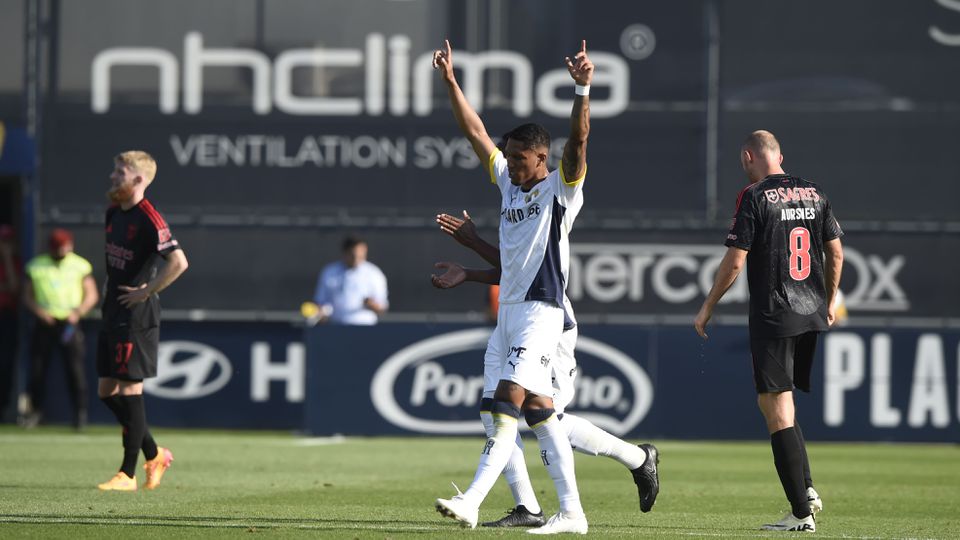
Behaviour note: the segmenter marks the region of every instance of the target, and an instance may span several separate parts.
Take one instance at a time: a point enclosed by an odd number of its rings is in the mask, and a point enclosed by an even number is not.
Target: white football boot
[[[587,534],[588,530],[588,523],[585,516],[575,518],[565,517],[561,512],[551,516],[544,526],[526,531],[530,534],[545,535],[566,533]]]
[[[459,522],[462,527],[468,527],[472,529],[476,527],[478,520],[478,507],[469,503],[464,499],[463,494],[457,486],[453,484],[458,494],[448,499],[437,499],[435,503],[436,510],[443,516],[451,518]]]
[[[823,504],[821,499],[817,491],[812,487],[808,487],[806,490],[808,505],[812,514],[820,513],[823,509]]]
[[[812,513],[804,518],[798,518],[793,515],[792,511],[788,511],[781,520],[776,523],[770,524],[765,524],[761,526],[761,530],[776,531],[815,532],[816,528],[815,519]]]

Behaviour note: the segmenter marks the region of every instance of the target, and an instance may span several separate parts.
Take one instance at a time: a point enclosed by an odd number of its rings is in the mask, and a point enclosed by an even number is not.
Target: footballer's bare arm
[[[585,173],[587,141],[590,129],[589,112],[589,95],[575,95],[571,118],[570,136],[564,148],[561,164],[565,179],[571,182],[579,178]],[[565,60],[568,71],[577,85],[583,87],[589,86],[592,80],[594,66],[587,56],[586,47],[586,41],[582,39],[581,48],[572,59],[566,56]]]
[[[442,79],[447,87],[449,97],[455,118],[461,131],[471,144],[480,161],[485,167],[490,156],[497,148],[490,138],[479,116],[466,99],[455,77],[453,69],[453,54],[449,40],[444,40],[444,47],[433,52],[433,67],[440,71]]]
[[[442,231],[452,237],[459,243],[471,249],[496,268],[500,269],[500,253],[498,248],[488,243],[477,234],[475,225],[466,210],[463,210],[463,219],[447,214],[439,214],[436,219]]]

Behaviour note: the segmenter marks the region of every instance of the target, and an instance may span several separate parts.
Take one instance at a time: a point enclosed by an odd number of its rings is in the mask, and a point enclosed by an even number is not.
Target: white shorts
[[[552,359],[552,379],[554,408],[557,413],[562,413],[567,405],[573,400],[575,389],[575,380],[577,372],[577,365],[574,352],[579,330],[575,327],[563,332],[559,343],[556,356]],[[482,397],[492,399],[500,380],[501,359],[495,336],[491,334],[484,357],[484,367],[483,372],[484,384]]]
[[[575,327],[569,330],[564,331],[560,340],[557,353],[552,363],[553,367],[553,376],[552,383],[554,390],[553,398],[554,408],[557,413],[562,413],[573,400],[575,392],[575,380],[577,373],[577,364],[575,356],[575,348],[579,330]]]
[[[488,345],[497,351],[500,359],[499,370],[499,379],[514,382],[530,392],[549,397],[554,396],[553,379],[553,359],[556,358],[563,331],[564,312],[562,308],[544,302],[533,301],[513,304],[500,304],[498,312],[498,323]]]

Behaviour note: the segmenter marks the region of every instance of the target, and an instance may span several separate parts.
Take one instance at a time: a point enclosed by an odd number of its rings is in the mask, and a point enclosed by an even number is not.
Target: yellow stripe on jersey
[[[584,166],[584,170],[582,175],[578,178],[572,182],[568,182],[565,177],[563,170],[563,166],[561,162],[560,168],[559,166],[561,181],[566,185],[570,186],[574,186],[583,181],[586,175],[587,169],[586,163]]]
[[[497,184],[497,179],[494,172],[494,162],[497,155],[500,151],[499,149],[495,149],[491,154],[488,160],[488,172],[490,176],[491,181],[493,184]]]

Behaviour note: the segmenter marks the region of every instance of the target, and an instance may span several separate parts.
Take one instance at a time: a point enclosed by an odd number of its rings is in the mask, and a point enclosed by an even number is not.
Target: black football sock
[[[790,427],[771,434],[771,443],[774,457],[775,465],[785,493],[791,505],[793,514],[796,518],[806,518],[810,513],[806,496],[806,488],[803,479],[802,449],[794,427]]]
[[[101,397],[100,399],[112,412],[120,425],[124,425],[126,421],[126,414],[124,405],[119,395],[111,395],[113,396]]]
[[[105,397],[100,397],[101,401],[112,411],[115,417],[122,428],[122,439],[125,449],[128,435],[129,414],[126,403],[118,394]],[[133,473],[128,471],[122,464],[121,468],[128,476],[132,477]],[[134,470],[131,467],[130,471]]]
[[[149,461],[155,458],[158,453],[158,447],[148,428],[146,429],[141,448],[143,452],[145,459]],[[146,427],[146,420],[145,425]]]
[[[801,447],[803,463],[803,475],[805,488],[811,488],[813,485],[807,451],[804,437],[800,425],[795,421],[794,427]]]
[[[121,469],[127,476],[134,478],[137,461],[141,448],[146,430],[145,410],[142,395],[128,395],[121,398],[125,405],[129,416],[129,420],[124,432],[123,442],[124,450],[124,457]]]

